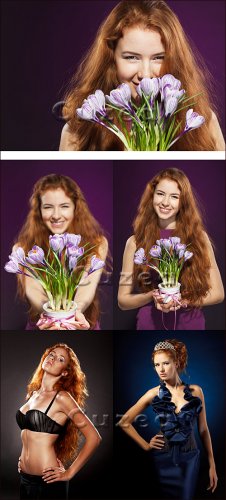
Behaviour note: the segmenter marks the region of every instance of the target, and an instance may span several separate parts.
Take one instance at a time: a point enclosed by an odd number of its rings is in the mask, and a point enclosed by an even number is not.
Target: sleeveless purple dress
[[[147,305],[140,308],[137,315],[137,319],[136,330],[174,330],[174,322],[175,324],[175,330],[205,330],[205,320],[204,315],[202,309],[190,308],[182,308],[176,311],[176,323],[175,320],[175,314],[172,310],[168,313],[163,313],[157,309],[152,301],[151,303]],[[172,230],[168,229],[160,230],[160,238],[169,238],[172,234]]]

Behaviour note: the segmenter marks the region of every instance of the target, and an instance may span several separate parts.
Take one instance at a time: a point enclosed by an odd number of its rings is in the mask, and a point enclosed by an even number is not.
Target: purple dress
[[[137,319],[136,330],[174,330],[174,323],[175,325],[175,330],[205,330],[205,320],[204,315],[202,309],[198,308],[182,308],[176,311],[176,322],[175,319],[175,312],[171,311],[168,313],[163,313],[157,309],[152,301],[151,303],[147,305],[140,308],[137,315]],[[160,230],[160,238],[168,238],[172,235],[172,230],[168,229]]]

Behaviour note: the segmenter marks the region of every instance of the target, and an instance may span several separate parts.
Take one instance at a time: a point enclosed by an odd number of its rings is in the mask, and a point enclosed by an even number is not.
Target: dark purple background
[[[137,311],[121,311],[117,306],[117,292],[119,277],[121,270],[123,252],[127,238],[133,234],[132,223],[136,214],[140,199],[148,181],[158,172],[166,168],[175,167],[181,169],[187,175],[204,210],[205,214],[206,228],[215,245],[215,255],[223,280],[225,275],[225,166],[223,161],[188,161],[184,160],[176,161],[129,161],[126,160],[114,162],[114,272],[114,293],[115,297],[114,302],[115,306],[114,315],[114,329],[134,330]],[[225,302],[217,305],[206,307],[203,308],[206,318],[206,329],[213,330],[225,329]]]
[[[82,190],[92,213],[102,226],[106,233],[111,248],[112,242],[111,237],[113,230],[112,212],[113,208],[112,193],[112,163],[108,161],[88,161],[84,160],[66,161],[34,161],[19,161],[1,161],[1,168],[1,285],[2,289],[1,298],[1,328],[5,330],[14,329],[14,330],[23,329],[26,322],[26,307],[16,297],[16,279],[15,275],[8,273],[3,269],[19,231],[28,212],[28,202],[35,182],[43,176],[52,173],[58,173],[72,177],[78,184]],[[103,329],[112,329],[112,285],[101,285],[100,290],[102,314],[101,324]]]
[[[53,150],[58,149],[62,124],[54,119],[51,114],[52,105],[62,98],[63,90],[95,37],[99,25],[118,2],[110,0],[59,0],[54,2],[50,0],[21,1],[17,0],[2,0],[2,74],[2,150]],[[216,81],[216,91],[220,104],[219,108],[222,127],[224,131],[224,108],[225,82],[224,78],[225,60],[224,38],[225,32],[225,2],[220,0],[198,0],[194,1],[184,0],[169,0],[168,3],[178,16],[187,34],[199,50]]]

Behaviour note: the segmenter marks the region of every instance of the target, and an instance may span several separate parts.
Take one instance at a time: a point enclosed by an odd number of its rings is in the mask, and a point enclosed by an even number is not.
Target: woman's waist
[[[23,447],[20,460],[20,467],[22,472],[29,474],[35,475],[42,476],[43,470],[48,467],[58,467],[57,457],[54,449],[46,448],[39,448],[35,450],[31,449],[28,447]]]
[[[184,435],[184,439],[178,440],[172,439],[168,439],[166,435],[161,430],[157,433],[162,435],[164,440],[164,445],[162,448],[163,451],[169,451],[173,446],[177,446],[180,450],[181,452],[185,452],[197,449],[197,445],[194,434],[193,429],[191,432],[186,438]]]

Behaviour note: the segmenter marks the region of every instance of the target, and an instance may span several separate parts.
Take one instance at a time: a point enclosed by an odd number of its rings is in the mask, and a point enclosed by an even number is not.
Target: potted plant
[[[179,276],[185,262],[193,256],[193,253],[187,250],[188,245],[182,244],[180,238],[175,236],[168,239],[161,239],[157,240],[155,245],[152,246],[149,252],[150,258],[155,260],[157,264],[152,264],[145,255],[145,252],[143,248],[138,249],[135,253],[134,258],[134,263],[141,265],[145,265],[155,270],[161,278],[161,282],[158,286],[159,291],[159,295],[163,298],[163,302],[166,303],[173,299],[176,303],[180,297],[180,289],[181,285],[179,282]]]
[[[49,247],[46,257],[42,248],[35,244],[26,256],[24,251],[21,247],[17,247],[9,257],[9,262],[7,262],[4,268],[8,272],[20,274],[33,278],[41,284],[47,296],[48,300],[43,306],[44,316],[52,321],[55,320],[67,320],[74,317],[77,306],[74,297],[77,289],[82,283],[87,276],[104,266],[106,263],[91,253],[94,247],[90,247],[86,244],[80,247],[81,237],[82,236],[68,233],[60,235],[50,235],[49,240]],[[84,261],[88,259],[88,264],[84,265]]]

